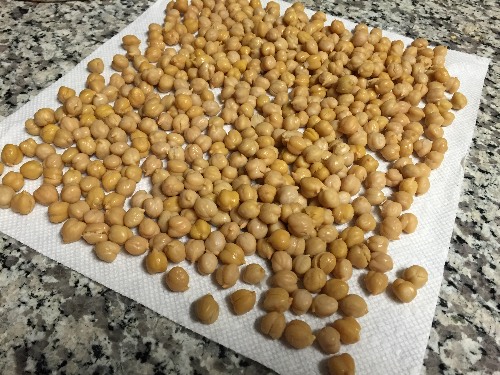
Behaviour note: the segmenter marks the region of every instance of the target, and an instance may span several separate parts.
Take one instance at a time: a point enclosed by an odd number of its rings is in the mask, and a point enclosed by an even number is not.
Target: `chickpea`
[[[260,265],[255,263],[250,263],[252,264],[247,265],[244,270],[242,274],[242,279],[245,283],[250,284],[257,284],[261,282],[265,276],[265,270]]]
[[[203,241],[199,240],[195,240],[191,239],[190,241],[189,239],[185,245],[186,257],[186,259],[192,263],[195,262],[204,254],[205,250],[205,246]]]
[[[345,258],[346,257],[348,252],[348,248],[347,245],[343,239],[340,238],[335,240],[328,244],[328,251],[334,255],[337,259]]]
[[[452,97],[451,100],[451,104],[452,102],[453,109],[458,110],[463,109],[467,104],[467,99],[463,94],[459,92],[455,92]]]
[[[304,275],[303,280],[304,288],[313,293],[316,293],[321,290],[326,283],[327,280],[326,275],[322,269],[318,268],[310,268]]]
[[[21,162],[23,158],[23,154],[21,150],[18,146],[11,144],[6,144],[3,148],[1,154],[1,160],[5,165],[10,166],[16,165],[20,163],[22,163]]]
[[[174,263],[179,263],[186,259],[186,249],[184,243],[178,240],[170,240],[169,242],[165,244],[162,250],[167,256],[168,260]]]
[[[390,240],[397,240],[402,232],[403,228],[400,220],[396,217],[387,217],[382,220],[380,227],[380,235],[384,236]]]
[[[272,311],[276,311],[282,313],[288,310],[292,302],[292,298],[290,298],[289,293],[285,289],[281,288],[270,288],[265,294],[262,304],[263,309],[268,312]]]
[[[321,252],[314,256],[313,260],[312,261],[312,266],[320,269],[327,275],[331,273],[335,267],[336,263],[336,259],[334,255],[328,252]]]
[[[351,262],[347,259],[342,259],[338,261],[337,261],[336,265],[333,271],[333,276],[338,279],[345,281],[349,280],[352,276],[352,266]]]
[[[114,261],[120,251],[120,245],[110,241],[104,241],[102,242],[96,243],[94,247],[94,251],[97,257],[101,260],[109,263]]]
[[[344,353],[339,355],[333,356],[329,359],[327,364],[329,373],[331,375],[341,374],[348,375],[355,375],[355,364],[354,359],[348,353]]]
[[[422,266],[414,265],[404,270],[403,279],[412,283],[415,287],[415,288],[419,289],[425,285],[427,283],[428,279],[428,273]]]
[[[118,244],[119,245],[124,245],[127,240],[131,237],[133,236],[133,234],[131,230],[127,227],[119,224],[111,224],[110,227],[108,235],[109,240]]]
[[[222,251],[220,252],[219,257],[220,261],[224,264],[230,264],[241,265],[245,263],[245,255],[242,248],[235,244],[231,243],[226,243]]]
[[[223,265],[218,268],[216,274],[216,281],[222,288],[226,289],[231,287],[235,285],[239,277],[239,269],[237,265],[233,264]]]
[[[337,353],[340,349],[340,335],[338,331],[334,328],[330,326],[326,326],[317,333],[316,337],[319,345],[323,352],[329,354],[333,354]]]
[[[311,312],[315,314],[316,316],[321,317],[326,317],[331,315],[337,311],[339,304],[334,298],[329,296],[325,294],[319,294],[314,297],[311,307]]]
[[[303,213],[292,213],[288,218],[288,228],[291,234],[298,237],[308,237],[312,235],[314,230],[312,219],[307,215]]]
[[[332,327],[338,331],[340,335],[340,339],[343,344],[352,344],[358,342],[360,339],[360,335],[361,327],[354,317],[349,316],[344,318],[337,320],[333,322]]]
[[[24,184],[24,179],[22,174],[18,172],[10,171],[2,177],[2,184],[10,187],[17,192],[21,190],[23,188]]]
[[[71,219],[66,220],[61,229],[61,235],[64,243],[68,243],[75,242],[81,239],[84,231],[87,225],[85,223],[74,218],[69,218]]]
[[[6,200],[10,198],[10,202],[10,207],[12,211],[18,213],[22,215],[26,215],[32,212],[34,208],[35,204],[35,200],[31,194],[25,191],[21,191],[23,192],[18,193],[11,197],[8,191]]]
[[[278,339],[282,336],[286,326],[286,320],[284,314],[276,311],[271,311],[262,317],[260,321],[260,328],[261,332],[269,337],[274,340]]]
[[[100,74],[104,71],[104,64],[101,58],[95,58],[87,63],[87,68],[91,73],[95,73]]]
[[[20,169],[20,173],[24,176],[23,177],[28,179],[35,180],[39,178],[42,174],[43,173],[43,169],[42,164],[35,160],[31,160],[23,164]]]
[[[242,315],[250,311],[254,307],[256,300],[256,292],[244,289],[240,289],[230,294],[230,300],[233,310],[236,315]]]
[[[365,288],[373,295],[377,295],[383,293],[386,289],[388,285],[388,276],[383,273],[375,271],[369,271],[366,275],[364,279],[365,284]]]
[[[82,238],[88,243],[93,245],[99,242],[105,242],[108,238],[107,234],[109,230],[109,226],[104,223],[85,223],[87,224],[83,233]]]
[[[347,316],[351,316],[357,318],[364,316],[368,313],[368,308],[366,303],[364,299],[358,295],[354,294],[349,294],[339,302],[339,307],[342,312]]]
[[[75,203],[80,200],[81,196],[82,196],[82,192],[79,185],[67,185],[62,188],[61,193],[61,200],[65,202],[71,203]]]
[[[392,290],[394,294],[401,302],[405,303],[409,303],[415,298],[417,294],[417,290],[416,286],[409,281],[397,278],[392,284]]]
[[[406,213],[402,215],[399,218],[402,225],[402,228],[405,233],[412,233],[415,231],[418,224],[418,220],[416,216],[414,214],[410,213]]]
[[[105,211],[104,221],[109,225],[124,225],[124,220],[123,220],[126,213],[124,209],[120,207],[114,207]]]
[[[14,189],[13,189],[9,186],[4,185],[0,183],[0,208],[5,209],[10,207],[13,196],[14,197],[15,193]]]
[[[146,270],[151,274],[164,272],[167,268],[168,262],[166,255],[163,252],[155,250],[151,250],[148,254],[145,259]]]
[[[178,215],[169,219],[168,224],[168,229],[167,233],[170,237],[177,238],[182,237],[190,232],[192,225],[190,221],[186,218],[182,216]]]
[[[349,291],[349,287],[346,282],[338,279],[329,279],[326,283],[324,287],[322,288],[321,292],[339,301],[346,297]]]
[[[282,270],[275,273],[272,278],[272,285],[275,287],[279,287],[284,289],[290,293],[298,288],[297,284],[298,280],[297,276],[294,272],[287,270]]]
[[[284,331],[284,336],[287,343],[293,347],[297,349],[302,349],[311,345],[314,341],[316,337],[312,333],[310,326],[306,322],[299,320],[291,320],[287,325]]]
[[[219,306],[211,294],[207,294],[195,302],[195,312],[198,319],[201,323],[206,324],[212,324],[218,319],[219,313]]]
[[[140,236],[134,235],[127,240],[124,245],[125,250],[130,254],[135,256],[144,254],[149,248],[149,243],[147,239]]]
[[[60,223],[65,221],[69,216],[69,203],[65,202],[55,201],[57,202],[51,203],[48,207],[48,211],[49,221],[52,223]]]
[[[171,291],[178,292],[183,292],[189,289],[189,275],[184,268],[179,266],[175,266],[166,273],[165,277],[165,281],[167,286]]]

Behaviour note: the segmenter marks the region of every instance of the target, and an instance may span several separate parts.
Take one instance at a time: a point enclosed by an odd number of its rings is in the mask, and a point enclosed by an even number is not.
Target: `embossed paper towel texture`
[[[460,91],[467,95],[469,105],[457,114],[455,122],[444,131],[450,145],[441,168],[431,174],[431,190],[423,197],[417,198],[411,210],[418,216],[420,224],[415,234],[402,236],[401,240],[389,245],[396,269],[389,274],[392,281],[399,269],[415,264],[422,264],[429,272],[429,281],[410,305],[395,304],[386,294],[367,299],[370,312],[360,320],[362,327],[362,339],[358,344],[342,347],[342,351],[347,351],[355,357],[359,374],[419,374],[442,278],[443,266],[446,259],[455,216],[463,173],[461,165],[471,141],[488,61],[478,57],[450,51],[447,58],[447,66],[451,75],[459,77],[462,83]],[[0,210],[0,230],[47,256],[193,330],[265,365],[281,374],[312,374],[321,372],[320,362],[327,357],[313,347],[298,351],[285,347],[282,343],[268,340],[255,331],[255,319],[263,313],[258,309],[238,318],[231,314],[227,305],[227,291],[219,291],[209,277],[193,276],[197,273],[188,265],[191,276],[190,290],[183,294],[175,294],[167,291],[163,284],[161,275],[150,276],[143,270],[142,259],[121,254],[113,264],[106,264],[95,259],[90,246],[81,242],[63,246],[59,236],[59,226],[48,223],[45,208],[37,206],[32,214],[26,217],[13,214],[8,210]],[[101,56],[108,66],[114,54],[121,53],[121,35],[134,34],[144,38],[148,25],[153,22],[162,23],[166,1],[160,0],[120,33],[99,48],[70,72],[0,124],[0,144],[18,143],[27,137],[23,124],[39,107],[58,107],[55,97],[59,86],[64,85],[81,90],[87,74],[85,66],[90,59]],[[212,293],[222,306],[219,320],[211,326],[204,326],[194,321],[189,314],[191,302],[208,292]],[[318,319],[308,316],[307,320],[315,329],[334,319]],[[350,283],[353,292],[364,295],[358,284],[359,273],[356,273]],[[411,40],[387,31],[386,37],[402,39],[406,44]],[[253,289],[260,295],[267,286],[238,286]],[[246,260],[265,263],[256,257]],[[280,2],[284,9],[291,4]],[[108,77],[112,71],[108,68],[105,73]],[[347,26],[352,27],[353,23],[346,21]],[[34,184],[28,184],[28,190],[33,188]],[[334,17],[328,17],[329,23]]]

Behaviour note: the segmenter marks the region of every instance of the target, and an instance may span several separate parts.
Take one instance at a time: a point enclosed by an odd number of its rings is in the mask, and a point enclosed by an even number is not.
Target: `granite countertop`
[[[453,49],[492,58],[485,84],[475,135],[465,169],[465,178],[449,254],[422,371],[432,374],[492,373],[498,369],[500,325],[498,292],[500,259],[498,255],[500,232],[499,184],[500,106],[500,26],[497,1],[410,0],[365,2],[359,1],[337,4],[330,0],[305,2],[308,7],[395,31],[411,37],[423,36],[435,43],[441,43]],[[273,372],[166,319],[138,304],[45,257],[0,233],[0,373],[159,373],[194,374],[269,374]],[[102,43],[141,14],[153,1],[118,1],[94,0],[63,3],[46,3],[5,1],[0,8],[0,121],[65,73]]]

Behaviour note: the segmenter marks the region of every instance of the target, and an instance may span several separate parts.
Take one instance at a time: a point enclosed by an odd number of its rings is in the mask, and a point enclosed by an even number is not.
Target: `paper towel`
[[[440,286],[454,221],[463,175],[462,163],[471,142],[483,84],[488,65],[488,59],[457,52],[449,51],[446,65],[451,75],[458,76],[462,84],[460,89],[468,98],[468,106],[458,113],[453,124],[444,131],[450,148],[441,167],[432,173],[430,190],[424,197],[416,198],[411,210],[419,219],[418,229],[413,235],[403,235],[401,240],[390,244],[390,253],[394,260],[395,268],[389,275],[392,281],[403,268],[419,263],[429,271],[429,281],[411,304],[397,304],[386,294],[367,298],[370,313],[359,320],[362,325],[361,341],[354,345],[343,346],[342,349],[355,357],[358,374],[416,374],[420,371]],[[169,292],[164,286],[162,275],[151,276],[144,271],[142,258],[121,254],[113,264],[106,264],[95,259],[91,247],[82,242],[63,245],[59,236],[60,225],[49,224],[46,215],[46,208],[37,206],[32,214],[26,217],[14,214],[9,210],[0,210],[0,230],[47,256],[144,305],[178,323],[221,344],[257,361],[282,374],[312,374],[324,372],[326,356],[314,346],[300,351],[288,348],[280,342],[268,340],[255,330],[255,320],[264,313],[258,308],[243,316],[233,317],[227,304],[227,294],[239,287],[256,290],[258,297],[267,285],[249,286],[241,283],[227,291],[220,291],[209,277],[199,276],[191,266],[187,266],[191,276],[190,289],[182,294]],[[120,47],[122,35],[134,34],[145,39],[148,25],[153,22],[162,23],[167,0],[160,0],[135,21],[99,48],[58,81],[49,87],[0,124],[0,145],[20,142],[27,137],[23,124],[40,107],[57,107],[56,94],[59,86],[65,85],[81,91],[87,75],[86,62],[100,56],[108,66],[114,53],[123,53]],[[210,326],[204,326],[194,321],[189,313],[192,301],[210,292],[221,305],[219,321]],[[338,318],[320,319],[308,315],[306,319],[315,330]],[[352,292],[367,296],[358,283],[360,273],[356,272],[350,283]],[[385,36],[408,43],[411,39],[386,31]],[[257,256],[246,261],[266,264]],[[284,10],[291,4],[278,1]],[[28,190],[32,191],[36,183],[27,183]],[[344,20],[347,27],[353,27],[354,23]],[[104,74],[108,76],[112,73],[108,67]],[[293,315],[287,313],[287,319],[294,319]],[[334,17],[328,16],[329,23]]]

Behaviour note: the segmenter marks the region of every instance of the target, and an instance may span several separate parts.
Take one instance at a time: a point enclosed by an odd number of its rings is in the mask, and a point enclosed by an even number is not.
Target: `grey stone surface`
[[[422,372],[432,374],[488,374],[498,370],[500,328],[498,286],[500,209],[499,147],[500,25],[497,1],[446,1],[414,0],[334,3],[328,0],[306,2],[307,6],[357,21],[395,31],[411,37],[421,36],[454,49],[491,58],[492,62],[486,79],[475,135],[466,164],[464,183],[448,258]],[[258,374],[273,373],[262,366],[183,328],[136,303],[54,262],[8,237],[0,235],[0,373],[89,373]],[[152,1],[122,0],[118,2],[97,1],[50,3],[4,1],[0,7],[0,118],[7,116],[65,73],[102,43],[137,17]]]

